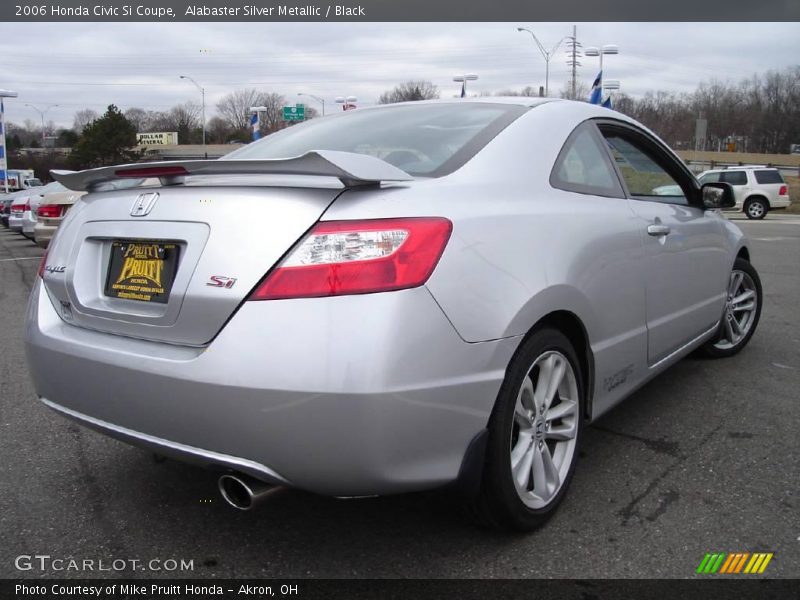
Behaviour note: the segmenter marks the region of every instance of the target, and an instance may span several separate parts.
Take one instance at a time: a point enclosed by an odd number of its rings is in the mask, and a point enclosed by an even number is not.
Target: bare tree
[[[262,133],[267,134],[287,127],[287,122],[283,120],[283,107],[288,103],[283,95],[273,92],[262,92],[258,98],[258,105],[266,108],[266,112],[262,113],[261,128]]]
[[[90,123],[98,118],[99,114],[95,111],[91,109],[83,109],[76,112],[73,119],[73,129],[79,136],[85,127]]]
[[[539,90],[531,86],[527,86],[519,90],[507,89],[499,91],[494,95],[499,96],[534,97],[539,97]]]
[[[208,121],[207,128],[207,139],[208,143],[217,144],[223,144],[233,140],[242,140],[237,133],[239,133],[230,126],[226,119],[219,116],[214,116]]]
[[[153,113],[137,107],[132,107],[123,112],[125,117],[134,125],[139,133],[152,131],[151,124],[153,120]]]
[[[378,100],[378,104],[387,104],[410,101],[415,101],[440,98],[440,94],[437,86],[430,81],[416,80],[409,80],[396,86],[392,89],[388,90],[381,94]]]
[[[227,124],[234,131],[246,130],[248,128],[251,114],[250,108],[259,105],[261,94],[258,90],[251,88],[233,91],[225,96],[218,102],[216,106],[218,114]]]
[[[201,130],[202,124],[200,118],[201,106],[191,100],[173,107],[168,112],[151,113],[147,116],[151,119],[149,124],[153,131],[161,131],[165,132],[174,131],[178,133],[179,143],[198,143],[201,138]]]
[[[590,86],[584,81],[580,81],[576,80],[574,94],[572,87],[572,80],[567,80],[559,93],[560,98],[572,100],[587,100],[590,93]]]

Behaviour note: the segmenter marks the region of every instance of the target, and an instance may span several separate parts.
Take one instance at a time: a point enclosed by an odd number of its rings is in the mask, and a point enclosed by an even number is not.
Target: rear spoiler
[[[336,177],[347,187],[377,184],[381,182],[408,181],[414,179],[408,173],[376,157],[343,151],[315,150],[298,157],[283,159],[254,159],[167,161],[103,167],[76,172],[72,171],[51,170],[53,177],[67,188],[77,191],[92,191],[102,184],[120,179],[136,179],[159,178],[163,185],[181,184],[185,176],[224,175],[254,175],[273,174]]]

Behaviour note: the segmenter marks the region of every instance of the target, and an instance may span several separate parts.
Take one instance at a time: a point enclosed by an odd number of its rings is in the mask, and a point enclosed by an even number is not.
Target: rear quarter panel
[[[561,309],[574,313],[583,323],[595,356],[597,386],[602,386],[604,378],[624,369],[632,370],[631,381],[646,371],[646,337],[641,235],[636,218],[625,199],[601,198],[553,189],[549,184],[550,170],[567,136],[581,121],[609,113],[589,107],[576,110],[574,103],[556,103],[537,106],[496,137],[484,150],[451,176],[436,180],[425,180],[375,191],[350,191],[338,199],[325,215],[325,219],[369,218],[428,215],[445,216],[453,221],[453,235],[427,286],[462,338],[470,343],[523,335],[545,315]]]

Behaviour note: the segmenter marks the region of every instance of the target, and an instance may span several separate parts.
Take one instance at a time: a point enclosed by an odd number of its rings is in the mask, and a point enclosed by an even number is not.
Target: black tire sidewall
[[[555,511],[566,493],[576,465],[583,426],[584,400],[585,396],[584,379],[576,352],[567,337],[555,329],[545,328],[533,332],[521,345],[509,366],[490,420],[487,456],[482,492],[496,523],[505,528],[528,530],[543,524]],[[580,401],[580,414],[578,421],[576,446],[567,475],[559,491],[548,505],[540,509],[532,509],[526,506],[518,496],[512,477],[509,459],[513,414],[519,389],[533,362],[543,353],[552,350],[562,353],[570,363],[576,377]]]

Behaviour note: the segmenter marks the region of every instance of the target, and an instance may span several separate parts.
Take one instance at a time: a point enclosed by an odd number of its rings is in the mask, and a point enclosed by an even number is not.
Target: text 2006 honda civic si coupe
[[[697,347],[714,356],[730,356],[746,346],[760,319],[761,286],[742,233],[715,209],[733,205],[732,189],[722,182],[701,186],[676,156],[653,134],[622,114],[588,104],[557,100],[492,98],[409,103],[362,109],[293,126],[217,160],[129,165],[54,175],[68,188],[88,191],[67,215],[44,260],[30,300],[26,332],[27,353],[37,393],[48,407],[89,427],[156,452],[223,469],[219,487],[230,504],[247,509],[278,485],[334,496],[380,495],[450,486],[463,491],[478,517],[501,528],[530,529],[546,520],[562,500],[574,469],[583,426]]]

